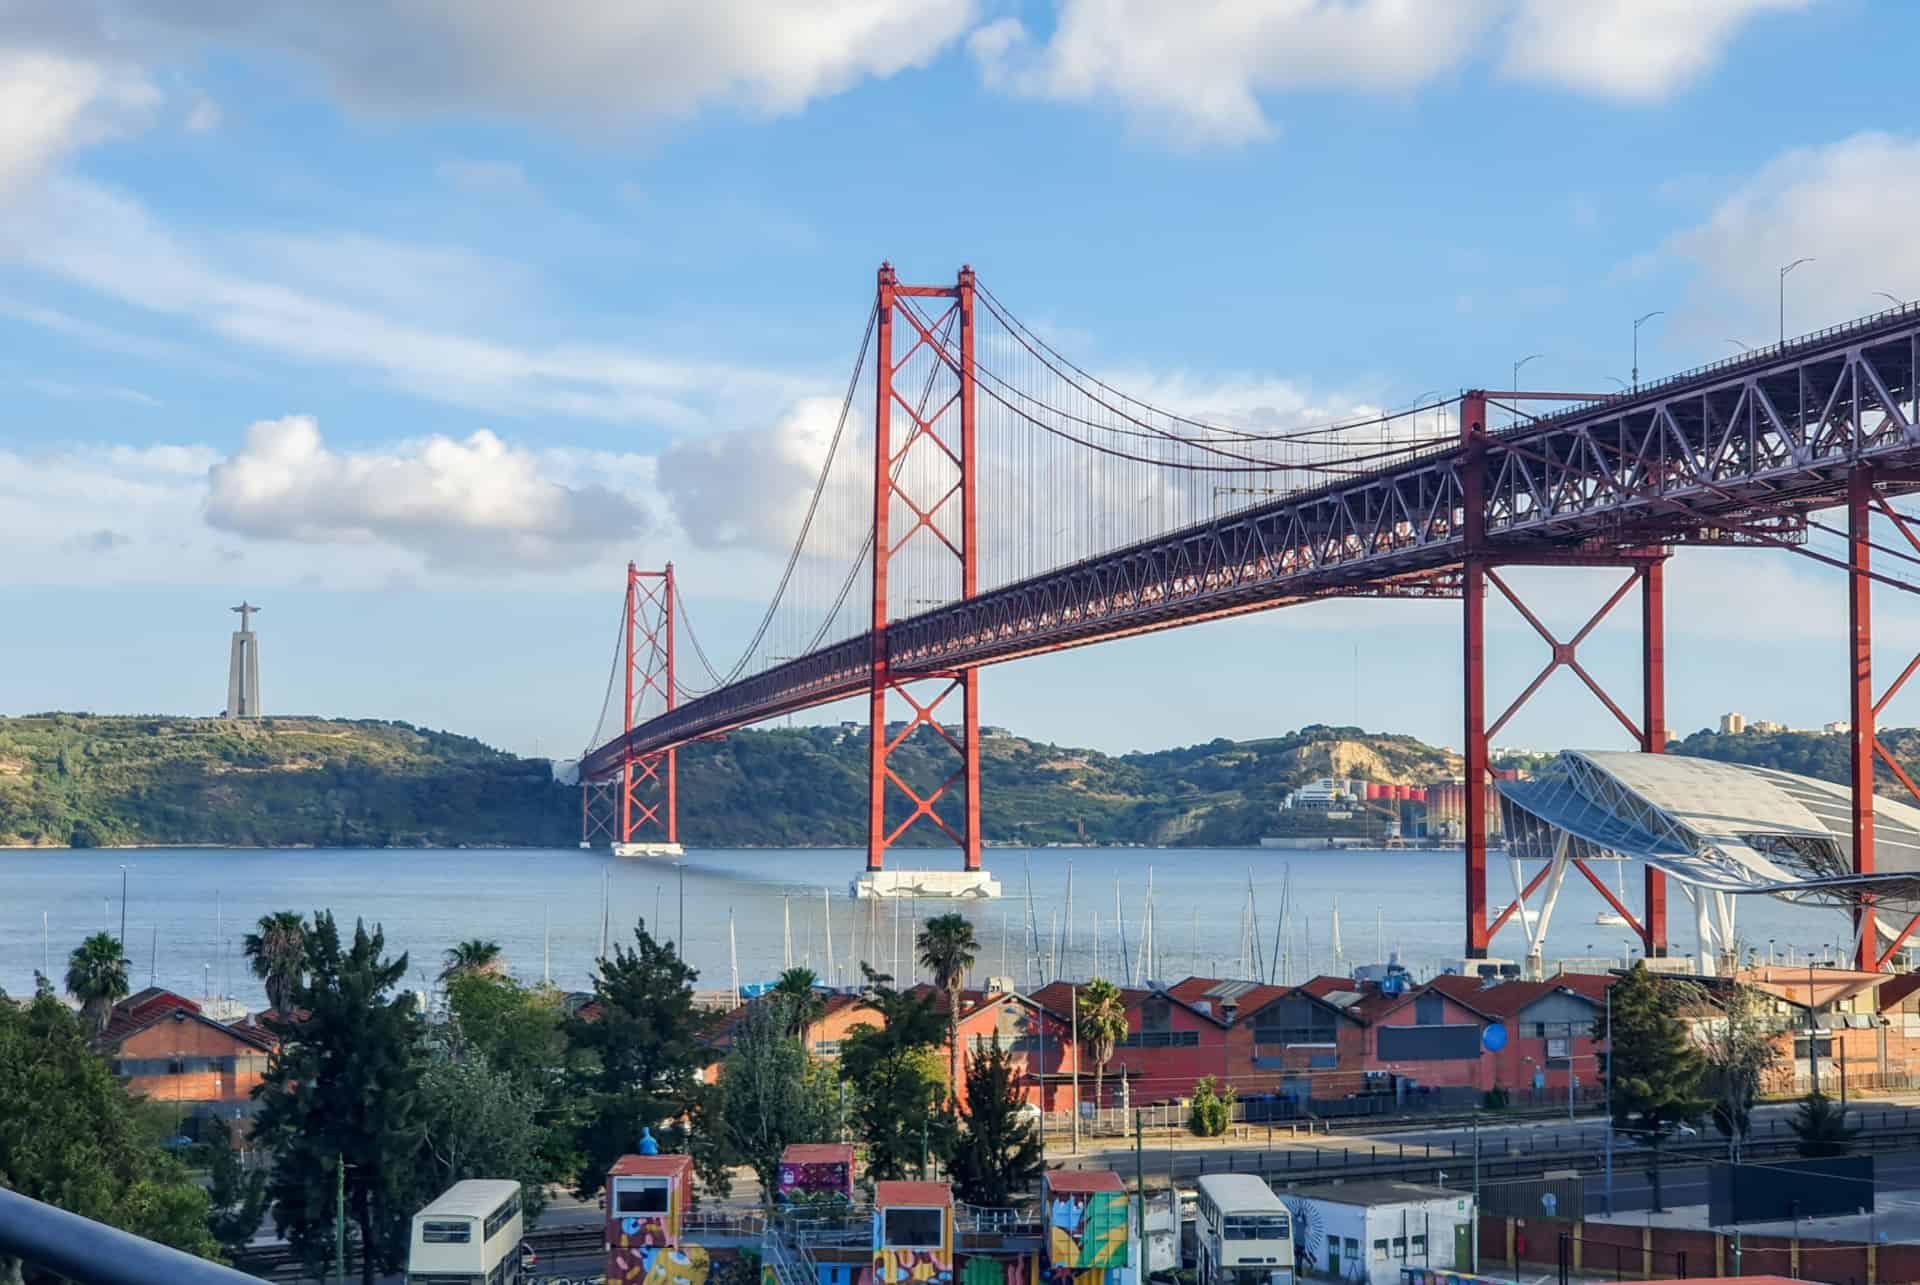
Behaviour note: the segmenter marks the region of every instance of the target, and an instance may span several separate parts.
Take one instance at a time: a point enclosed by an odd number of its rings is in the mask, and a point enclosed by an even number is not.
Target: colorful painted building
[[[1109,1170],[1049,1170],[1042,1180],[1043,1235],[1041,1276],[1046,1285],[1129,1285],[1138,1280],[1139,1254],[1131,1217],[1132,1203],[1117,1174]]]
[[[783,1151],[779,1165],[777,1198],[784,1203],[800,1199],[839,1199],[851,1203],[854,1192],[854,1149],[850,1143],[792,1144]]]
[[[698,1265],[682,1247],[682,1232],[692,1193],[692,1159],[686,1155],[628,1155],[622,1156],[607,1174],[605,1202],[606,1215],[607,1281],[612,1285],[665,1285],[699,1266],[698,1276],[704,1280],[705,1251],[698,1254]],[[661,1267],[660,1280],[652,1272],[656,1266]]]
[[[954,1278],[954,1204],[949,1184],[929,1181],[882,1181],[875,1184],[873,1222],[871,1285],[950,1285]]]

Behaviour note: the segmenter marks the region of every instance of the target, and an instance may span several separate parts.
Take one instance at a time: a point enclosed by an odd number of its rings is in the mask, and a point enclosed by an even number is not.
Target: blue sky
[[[783,499],[805,486],[820,400],[838,401],[882,257],[913,279],[946,280],[961,261],[1084,365],[1185,397],[1182,408],[1222,418],[1398,405],[1427,390],[1503,384],[1524,354],[1533,384],[1597,390],[1629,375],[1632,317],[1664,309],[1641,333],[1641,370],[1665,374],[1773,336],[1777,265],[1813,255],[1789,280],[1787,328],[1808,331],[1920,293],[1920,133],[1908,84],[1920,10],[1859,0],[1268,0],[1145,0],[618,3],[209,2],[188,18],[129,0],[27,0],[0,7],[0,532],[0,618],[7,621],[0,708],[213,712],[222,698],[229,603],[258,600],[269,710],[399,718],[471,732],[519,751],[576,751],[598,709],[625,561],[674,561],[710,652],[733,652],[777,574]],[[991,670],[984,716],[1046,738],[1123,750],[1347,720],[1458,743],[1457,606],[1349,603],[1207,626]],[[1733,707],[1803,725],[1843,716],[1841,585],[1791,554],[1684,554],[1672,568],[1670,711],[1682,731]],[[1620,742],[1609,716],[1563,674],[1503,739],[1536,747]],[[1610,587],[1598,573],[1539,579],[1545,615],[1570,633]],[[1496,612],[1497,692],[1517,690],[1545,658],[1522,624]],[[731,484],[769,500],[753,534],[718,538],[699,499]],[[1593,661],[1633,699],[1628,631],[1599,634]],[[1889,664],[1916,620],[1900,595],[1882,593]]]

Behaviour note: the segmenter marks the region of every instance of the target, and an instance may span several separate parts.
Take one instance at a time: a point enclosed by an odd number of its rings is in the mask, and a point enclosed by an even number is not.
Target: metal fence
[[[168,1282],[172,1285],[245,1285],[255,1278],[0,1188],[0,1256],[11,1256],[41,1270],[57,1274],[81,1285],[151,1285],[155,1282]]]

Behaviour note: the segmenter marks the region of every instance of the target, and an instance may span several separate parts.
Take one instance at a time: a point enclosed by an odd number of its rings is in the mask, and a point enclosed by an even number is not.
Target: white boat
[[[1594,921],[1595,926],[1625,928],[1630,927],[1627,918],[1609,906],[1596,913]],[[1618,894],[1619,901],[1625,903],[1624,876],[1624,862],[1619,862],[1616,867]]]

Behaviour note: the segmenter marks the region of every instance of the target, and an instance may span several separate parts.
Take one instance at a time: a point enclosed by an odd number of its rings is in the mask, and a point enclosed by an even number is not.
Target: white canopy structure
[[[1509,857],[1516,863],[1528,859],[1555,861],[1541,922],[1549,916],[1568,862],[1598,859],[1639,860],[1670,875],[1694,902],[1704,972],[1714,968],[1714,943],[1724,953],[1733,946],[1733,895],[1758,893],[1849,908],[1869,893],[1880,907],[1892,902],[1920,908],[1920,808],[1885,798],[1875,798],[1875,873],[1853,874],[1849,796],[1846,786],[1773,769],[1682,756],[1624,751],[1563,751],[1549,768],[1530,779],[1497,781]],[[1546,928],[1529,928],[1530,950],[1537,954]],[[1889,941],[1899,929],[1879,920],[1878,929]]]

